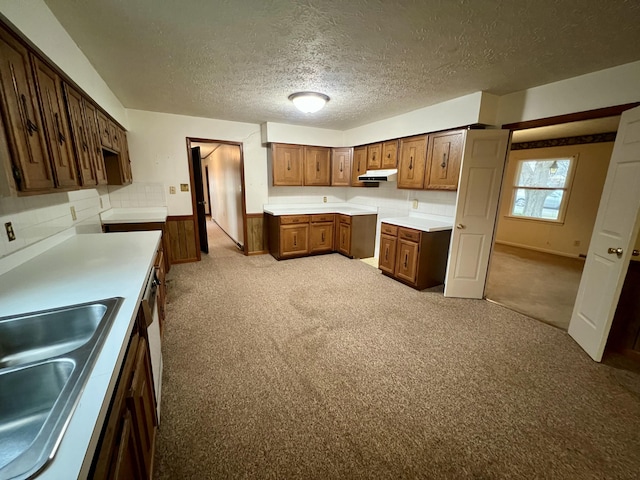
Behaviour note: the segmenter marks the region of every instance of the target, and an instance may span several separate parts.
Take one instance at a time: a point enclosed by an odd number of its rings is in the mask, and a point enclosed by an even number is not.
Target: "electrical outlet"
[[[176,187],[174,186],[170,186],[169,189],[169,193],[172,194],[176,194]]]
[[[72,220],[75,221],[77,220],[77,216],[76,211],[74,206],[70,206],[70,209]]]
[[[578,247],[579,246],[581,245],[581,241],[579,240],[575,240],[574,242],[574,246]]]
[[[323,202],[326,203],[327,203],[327,198],[325,195],[323,198]]]
[[[419,200],[415,199],[412,204],[413,209],[417,209],[418,207],[418,201]]]
[[[189,190],[189,185],[187,184],[180,184],[180,190],[183,192],[188,192]]]
[[[16,238],[16,236],[12,226],[12,224],[11,222],[7,222],[6,224],[5,222],[5,228],[7,236],[9,241],[14,241]]]

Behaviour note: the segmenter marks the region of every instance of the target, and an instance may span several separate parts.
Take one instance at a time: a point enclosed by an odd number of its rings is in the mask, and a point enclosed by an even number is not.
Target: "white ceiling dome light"
[[[324,106],[330,99],[327,95],[315,92],[297,92],[292,94],[288,97],[297,109],[305,113],[314,113],[322,109]]]

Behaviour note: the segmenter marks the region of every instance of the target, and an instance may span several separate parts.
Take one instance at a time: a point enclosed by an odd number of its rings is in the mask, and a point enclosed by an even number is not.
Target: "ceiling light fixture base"
[[[290,95],[287,99],[291,100],[296,108],[305,113],[314,113],[322,109],[324,106],[330,99],[327,95],[321,93],[308,91],[297,92]]]

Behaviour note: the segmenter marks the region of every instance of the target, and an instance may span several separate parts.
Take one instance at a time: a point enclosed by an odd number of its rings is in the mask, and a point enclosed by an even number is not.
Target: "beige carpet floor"
[[[268,255],[243,257],[228,238],[212,227],[210,234],[211,253],[200,262],[172,267],[164,344],[163,416],[156,443],[155,479],[329,479],[400,478],[450,479],[537,478],[560,479],[636,479],[640,470],[640,375],[591,361],[565,332],[484,300],[445,299],[439,290],[418,292],[384,276],[365,263],[333,254],[278,262]]]
[[[492,254],[490,267],[485,294],[486,298],[524,314],[550,324],[566,331],[569,325],[584,265],[583,259],[566,257],[500,244],[495,244]]]

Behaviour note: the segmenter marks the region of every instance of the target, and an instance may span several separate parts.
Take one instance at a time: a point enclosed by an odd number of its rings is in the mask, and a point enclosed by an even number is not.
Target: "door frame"
[[[239,147],[240,151],[240,166],[241,186],[242,192],[241,199],[243,238],[243,254],[248,256],[247,227],[246,198],[244,164],[243,143],[239,142],[223,140],[206,139],[195,137],[186,137],[187,160],[189,171],[189,176],[191,188],[192,215],[196,216],[196,208],[197,204],[194,186],[195,184],[193,163],[190,156],[191,152],[192,142],[197,143],[214,143],[235,146]],[[197,243],[198,261],[201,261],[200,249],[199,228],[196,220],[195,225],[195,235]]]

